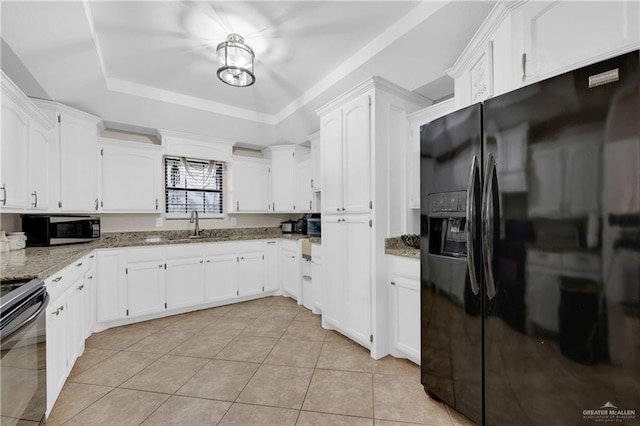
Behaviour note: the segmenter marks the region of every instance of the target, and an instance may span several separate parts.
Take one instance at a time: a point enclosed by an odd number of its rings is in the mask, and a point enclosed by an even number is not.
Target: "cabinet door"
[[[96,272],[96,320],[98,323],[111,321],[126,318],[127,300],[124,251],[118,249],[102,250],[97,253]]]
[[[263,257],[262,250],[255,252],[244,252],[239,254],[238,283],[239,296],[248,296],[262,293],[264,288],[264,276]]]
[[[236,253],[209,256],[205,261],[205,302],[213,302],[230,300],[237,297],[239,292],[238,287],[238,258]]]
[[[46,310],[46,322],[47,344],[46,352],[47,398],[47,411],[50,411],[65,382],[67,375],[67,320],[66,293],[64,293],[51,303]]]
[[[419,361],[421,351],[420,347],[421,343],[420,338],[421,317],[420,310],[420,281],[397,276],[392,278],[392,308],[394,332],[392,334],[394,338],[394,346],[401,352],[408,355],[411,359]]]
[[[234,161],[233,168],[234,190],[235,204],[231,209],[236,212],[267,212],[270,208],[270,167],[264,164],[249,162]]]
[[[28,148],[29,130],[28,117],[11,98],[3,93],[1,111],[1,135],[2,139],[1,150],[1,163],[0,202],[0,208],[26,208],[29,204],[29,197],[27,175],[28,156],[29,152]]]
[[[60,129],[60,184],[61,210],[69,212],[94,212],[98,210],[97,181],[98,174],[97,149],[97,128],[95,122],[74,117],[70,115],[65,115],[61,118]]]
[[[286,295],[291,297],[298,301],[299,300],[301,279],[297,265],[299,259],[296,253],[293,251],[282,249],[281,254],[282,280],[283,290]]]
[[[345,284],[345,245],[344,226],[341,216],[331,216],[327,217],[323,216],[322,229],[322,239],[323,261],[325,277],[324,293],[322,311],[324,319],[336,328],[342,328],[345,318],[345,297],[346,293]]]
[[[273,150],[272,155],[271,188],[273,207],[273,212],[295,212],[295,156],[293,150]]]
[[[601,184],[600,174],[601,170],[602,149],[599,143],[595,142],[586,142],[569,145],[566,149],[566,167],[565,198],[566,214],[572,217],[584,216],[589,213],[599,211],[599,202],[601,194],[600,184]]]
[[[167,260],[166,279],[166,295],[167,309],[174,309],[198,305],[204,303],[204,266],[202,257],[194,258]]]
[[[310,137],[311,151],[311,186],[313,191],[317,191],[321,189],[321,156],[320,139],[320,135],[318,131]]]
[[[265,241],[263,246],[264,258],[264,290],[265,292],[277,290],[280,288],[279,248],[277,240],[272,240],[268,241]]]
[[[66,351],[67,357],[67,371],[71,370],[75,361],[82,353],[84,345],[84,324],[85,302],[85,296],[84,275],[81,275],[71,286],[67,291],[67,347]]]
[[[370,190],[370,136],[371,132],[370,125],[370,96],[364,96],[347,104],[343,108],[343,150],[344,154],[343,161],[343,206],[346,212],[352,213],[370,212],[369,204],[371,199]]]
[[[307,159],[297,163],[296,168],[295,182],[296,194],[296,200],[295,204],[297,212],[311,212],[313,208],[312,205],[311,169],[311,159]]]
[[[128,317],[137,317],[151,314],[165,310],[166,299],[165,274],[164,264],[159,261],[150,261],[152,262],[129,263],[127,266],[127,313]]]
[[[160,212],[161,181],[160,176],[161,156],[158,151],[116,146],[103,145],[100,150],[101,154],[101,210],[107,212]]]
[[[49,183],[50,179],[49,166],[50,162],[49,155],[50,142],[52,135],[51,131],[44,128],[35,120],[31,120],[30,125],[29,150],[29,191],[30,201],[29,208],[40,210],[47,210],[49,206]]]
[[[639,13],[638,2],[629,1],[619,2],[581,2],[557,1],[555,2],[529,2],[518,9],[522,20],[523,53],[526,53],[526,72],[524,84],[577,68],[637,48],[639,37],[638,19]]]
[[[346,243],[345,287],[346,309],[346,329],[350,336],[366,347],[370,347],[371,321],[371,242],[371,229],[369,225],[369,215],[353,217],[345,216],[343,226]],[[345,247],[341,251],[345,254]]]
[[[85,293],[84,291],[85,303],[84,305],[85,309],[83,323],[83,335],[85,339],[91,335],[95,322],[95,308],[96,302],[95,293],[96,289],[95,282],[95,268],[91,268],[85,273],[84,277]]]
[[[343,207],[343,160],[342,137],[342,109],[336,109],[336,110],[322,117],[320,125],[321,148],[321,172],[323,193],[322,196],[322,212],[328,214],[336,214],[341,212]]]
[[[530,148],[531,152],[531,161],[528,175],[527,182],[530,187],[529,200],[529,217],[561,217],[563,213],[563,177],[564,173],[563,162],[563,153],[561,148],[540,147],[535,145]]]

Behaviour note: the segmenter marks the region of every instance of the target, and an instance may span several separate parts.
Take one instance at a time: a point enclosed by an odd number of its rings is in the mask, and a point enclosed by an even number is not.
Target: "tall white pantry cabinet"
[[[407,114],[431,104],[429,100],[407,91],[379,77],[371,77],[316,111],[320,117],[321,185],[323,189],[322,218],[322,255],[325,274],[325,289],[322,302],[324,327],[336,330],[370,349],[372,357],[378,359],[389,353],[390,340],[388,302],[389,296],[384,246],[390,227],[390,182],[394,173],[404,173],[390,166],[390,152],[403,144],[406,137]]]

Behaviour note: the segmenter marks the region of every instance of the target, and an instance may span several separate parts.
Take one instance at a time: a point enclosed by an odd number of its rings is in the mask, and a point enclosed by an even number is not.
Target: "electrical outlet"
[[[162,217],[159,217],[155,219],[155,226],[158,227],[162,227],[163,225],[163,221]]]
[[[231,226],[233,226],[231,227],[236,226],[236,219],[235,217],[231,217],[230,220]]]

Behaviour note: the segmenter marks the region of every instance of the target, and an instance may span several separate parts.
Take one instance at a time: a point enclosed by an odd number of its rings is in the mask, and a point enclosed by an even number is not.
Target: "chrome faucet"
[[[198,211],[194,209],[191,214],[190,221],[190,223],[194,223],[195,222],[194,236],[196,237],[199,236],[199,231],[200,233],[199,226],[199,220]]]

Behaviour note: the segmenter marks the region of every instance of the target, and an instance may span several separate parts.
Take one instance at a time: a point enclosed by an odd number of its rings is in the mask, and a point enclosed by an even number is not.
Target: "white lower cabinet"
[[[264,241],[263,254],[264,252],[264,291],[267,292],[280,290],[280,266],[279,247],[278,240],[277,239]]]
[[[67,294],[63,293],[49,304],[46,310],[46,330],[47,336],[46,361],[47,367],[46,371],[47,379],[47,407],[46,412],[50,413],[57,398],[64,385],[67,375]]]
[[[323,234],[322,241],[325,278],[323,312],[323,319],[338,330],[367,348],[371,347],[371,232],[369,215],[342,215],[324,217],[322,226]]]
[[[205,302],[218,302],[232,299],[238,296],[238,281],[237,268],[238,263],[236,251],[237,243],[217,243],[205,246]]]
[[[238,296],[249,296],[261,294],[264,290],[264,271],[263,264],[264,258],[262,241],[253,241],[251,242],[240,242],[238,245]]]
[[[168,246],[166,249],[166,297],[167,309],[174,309],[192,306],[204,303],[205,298],[204,287],[204,259],[202,250],[199,244],[194,244],[190,245],[184,245]]]
[[[300,293],[301,282],[300,263],[300,259],[297,241],[287,241],[285,240],[281,242],[280,261],[282,269],[282,286],[284,294],[295,299],[300,304],[301,302]]]
[[[127,305],[126,315],[129,317],[136,317],[148,315],[160,312],[166,309],[166,293],[164,264],[157,261],[147,261],[145,262],[128,262],[126,271],[127,277],[126,295]]]
[[[407,358],[420,365],[421,344],[420,289],[420,260],[393,256],[389,256],[389,269],[391,290],[390,295],[391,354],[397,357]]]
[[[126,317],[126,308],[127,277],[125,273],[126,269],[126,258],[124,249],[107,249],[103,250],[99,250],[96,255],[96,323],[106,323]]]
[[[312,311],[315,313],[321,313],[323,303],[322,299],[324,294],[323,289],[325,280],[324,279],[324,271],[322,261],[321,244],[312,244],[312,266],[311,264],[312,272],[313,295],[314,305]]]

